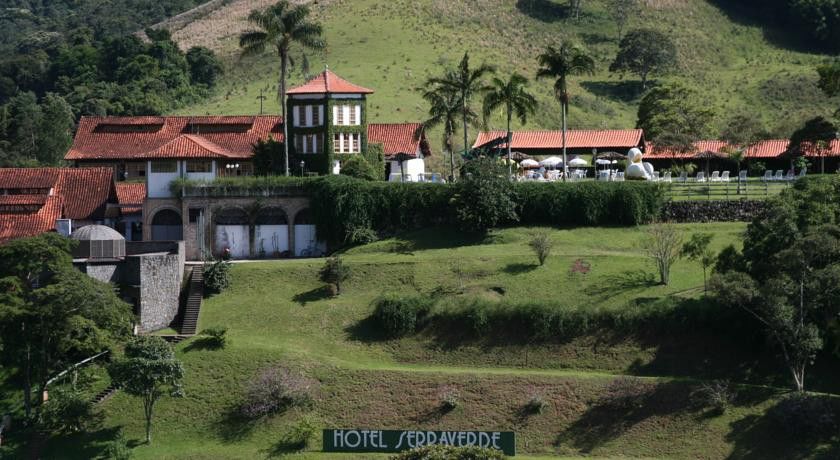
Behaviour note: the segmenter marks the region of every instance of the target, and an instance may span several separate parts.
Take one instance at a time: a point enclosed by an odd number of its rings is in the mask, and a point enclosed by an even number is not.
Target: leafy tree
[[[728,144],[725,148],[725,152],[730,160],[736,163],[736,169],[740,172],[740,164],[744,159],[747,150],[761,140],[768,137],[768,133],[759,119],[751,114],[746,112],[734,114],[728,118],[724,124],[724,128],[720,134],[720,139],[724,141]]]
[[[259,29],[242,33],[239,38],[239,44],[244,56],[261,54],[268,48],[272,48],[280,60],[280,71],[278,85],[278,100],[281,106],[281,115],[286,121],[286,85],[288,66],[295,63],[291,58],[291,48],[294,43],[304,48],[321,49],[326,45],[322,39],[322,28],[320,24],[307,21],[310,11],[307,5],[292,5],[286,0],[281,0],[264,11],[254,10],[248,15],[248,21]],[[289,176],[289,157],[288,142],[284,142],[284,156],[285,174]],[[283,123],[284,139],[288,139],[288,123]]]
[[[186,60],[189,66],[191,83],[196,84],[202,84],[212,88],[223,72],[222,64],[212,51],[204,47],[197,46],[189,49],[186,54]]]
[[[714,235],[709,233],[696,233],[691,236],[689,240],[682,247],[681,252],[681,256],[688,258],[689,260],[698,261],[701,265],[703,270],[704,292],[705,294],[708,288],[707,281],[707,274],[708,270],[716,261],[714,253],[709,246]]]
[[[642,249],[645,255],[653,261],[659,274],[661,285],[668,285],[670,280],[670,271],[673,264],[679,258],[682,245],[682,238],[679,231],[676,226],[670,223],[664,223],[658,222],[649,226],[647,230],[647,236],[642,242]]]
[[[694,142],[709,135],[714,115],[712,111],[706,108],[705,99],[701,97],[698,91],[678,83],[672,83],[654,87],[644,96],[639,105],[637,127],[645,130],[646,137],[657,144],[685,149],[692,149]]]
[[[634,14],[637,13],[640,7],[639,0],[609,0],[608,5],[608,9],[617,27],[617,40],[621,42],[624,28]]]
[[[6,132],[11,146],[6,166],[14,166],[35,165],[41,133],[39,131],[43,114],[41,108],[38,104],[35,94],[31,92],[25,92],[17,95],[11,99],[8,105],[8,121]]]
[[[270,137],[264,141],[260,139],[252,146],[253,158],[254,174],[259,176],[278,175],[285,173],[284,150],[284,143],[276,141]]]
[[[569,8],[571,17],[575,20],[579,20],[582,7],[582,0],[569,0]]]
[[[820,44],[834,50],[840,49],[840,6],[836,0],[789,0],[789,6],[792,16],[789,22],[798,23],[802,31],[818,40]]]
[[[37,159],[40,164],[54,166],[60,163],[72,143],[74,125],[74,117],[71,106],[61,96],[48,92],[41,105],[42,114],[39,125],[40,138],[38,144]]]
[[[125,347],[125,356],[111,364],[108,369],[109,374],[113,382],[118,385],[128,394],[139,397],[143,400],[146,433],[146,442],[151,444],[151,431],[155,404],[164,394],[168,393],[174,397],[183,396],[181,384],[184,374],[184,370],[180,361],[176,358],[171,345],[166,342],[163,338],[154,336],[137,336]]]
[[[803,126],[795,131],[791,136],[790,142],[788,148],[789,153],[796,157],[803,157],[809,153],[814,153],[821,158],[821,173],[825,173],[824,157],[830,152],[830,145],[834,139],[838,136],[838,127],[829,121],[822,117],[816,117],[805,122]]]
[[[459,183],[455,194],[452,199],[458,223],[462,230],[475,233],[485,233],[491,228],[503,223],[518,221],[515,202],[513,199],[514,193],[511,182],[506,179],[506,171],[494,158],[481,158],[471,160],[464,165],[461,176],[465,179]]]
[[[820,79],[819,80],[819,86],[827,96],[832,97],[840,95],[840,58],[825,63],[817,68]],[[840,108],[839,106],[834,115],[840,122]]]
[[[381,176],[382,172],[374,169],[362,155],[354,155],[342,162],[340,173],[348,176],[371,181],[379,179]]]
[[[351,273],[350,267],[345,264],[339,255],[327,259],[319,274],[321,281],[335,286],[337,295],[341,293],[341,285],[350,277]]]
[[[676,66],[677,60],[677,50],[672,40],[664,33],[656,30],[643,28],[630,31],[620,42],[618,54],[610,67],[610,72],[629,72],[637,74],[641,79],[641,86],[643,91],[647,89],[647,81],[650,74],[655,73],[663,73]]]
[[[26,413],[30,415],[32,389],[37,386],[41,396],[50,377],[73,363],[109,348],[130,334],[133,317],[130,306],[118,298],[111,285],[93,279],[73,267],[70,252],[73,241],[52,232],[35,237],[15,240],[0,246],[0,323],[4,351],[0,357],[5,364],[18,369],[20,373]]]
[[[509,162],[509,175],[512,161],[511,142],[511,123],[514,113],[523,125],[527,120],[527,115],[534,114],[537,102],[533,95],[528,92],[526,88],[528,81],[525,77],[517,73],[513,73],[507,82],[497,77],[493,78],[491,86],[485,96],[483,107],[483,112],[485,124],[487,119],[492,112],[502,106],[505,108],[507,132],[507,155]]]
[[[567,83],[569,77],[575,75],[592,75],[595,70],[595,60],[583,50],[567,42],[562,42],[558,48],[550,46],[538,57],[539,69],[537,73],[537,78],[555,78],[554,88],[555,96],[561,105],[562,127],[562,143],[564,170],[564,177],[568,177],[568,164],[566,154],[566,139],[569,98]]]
[[[488,88],[483,79],[487,75],[495,72],[495,67],[483,64],[476,68],[470,68],[468,53],[465,53],[457,69],[447,71],[443,77],[430,78],[427,82],[427,89],[433,91],[435,87],[450,90],[458,95],[461,106],[461,112],[463,125],[464,151],[469,150],[468,133],[468,124],[475,121],[474,112],[471,105],[472,96],[485,92]]]
[[[420,128],[415,134],[415,138],[419,138],[423,131],[442,125],[443,133],[443,151],[449,153],[450,159],[450,170],[449,181],[453,182],[455,175],[455,168],[454,135],[457,131],[457,117],[462,114],[462,105],[459,94],[455,91],[447,87],[436,87],[425,91],[422,96],[429,104],[428,118],[422,123]],[[470,110],[467,114],[469,123],[474,123],[478,116]]]

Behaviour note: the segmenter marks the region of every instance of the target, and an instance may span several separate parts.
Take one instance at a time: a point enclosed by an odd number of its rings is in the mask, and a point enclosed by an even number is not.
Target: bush
[[[203,275],[204,281],[205,294],[209,295],[220,293],[228,287],[230,283],[230,273],[231,263],[226,260],[216,260],[211,263],[205,263]]]
[[[512,184],[507,178],[507,171],[494,159],[488,157],[469,161],[464,167],[461,176],[466,178],[456,184],[456,193],[451,199],[455,212],[457,225],[466,232],[483,233],[496,226],[519,220],[516,210],[516,206]]]
[[[735,400],[736,394],[729,381],[721,380],[715,380],[715,381],[703,383],[700,387],[691,393],[691,398],[698,406],[708,408],[716,415],[723,415]]]
[[[548,407],[548,403],[547,403],[542,395],[538,393],[532,391],[529,397],[524,406],[525,412],[532,414],[537,414],[541,413]]]
[[[541,231],[536,233],[529,242],[529,245],[537,257],[540,266],[544,265],[545,261],[550,254],[553,244],[551,240],[550,235],[547,231]]]
[[[39,428],[46,432],[63,433],[70,433],[83,431],[98,426],[102,420],[102,416],[96,409],[93,403],[80,392],[61,388],[50,391],[49,398],[41,407],[38,416],[38,422]]]
[[[308,416],[304,416],[286,428],[280,437],[280,442],[284,448],[291,449],[300,450],[308,447],[315,434],[318,430],[318,426],[314,420]]]
[[[129,460],[132,455],[131,449],[128,445],[124,436],[121,431],[113,441],[109,442],[105,450],[105,458],[112,460]]]
[[[227,340],[226,336],[227,328],[223,327],[213,327],[205,329],[201,332],[201,335],[206,336],[201,340],[213,348],[223,348],[227,345]]]
[[[441,389],[439,394],[440,406],[441,410],[445,412],[449,412],[453,410],[459,406],[461,398],[460,394],[457,389],[452,387],[446,386]]]
[[[828,438],[834,435],[837,430],[835,405],[829,398],[809,395],[801,393],[795,393],[779,401],[769,412],[772,418],[779,425],[779,430],[795,438],[805,437],[810,438]]]
[[[321,281],[335,286],[337,294],[340,294],[342,285],[350,276],[351,272],[349,266],[345,265],[339,255],[327,259],[319,273]]]
[[[416,332],[421,322],[431,310],[433,300],[427,297],[417,295],[413,296],[397,295],[386,295],[376,300],[373,319],[385,336],[392,338],[398,338]]]
[[[458,447],[439,445],[416,448],[391,457],[391,460],[501,460],[507,458],[503,453],[495,449],[483,448],[473,446],[467,447]]]
[[[271,367],[263,370],[248,382],[245,392],[244,400],[240,407],[240,411],[243,416],[250,418],[256,418],[275,413],[283,412],[293,407],[310,407],[313,402],[313,394],[318,382],[284,367]]]
[[[374,170],[373,166],[363,157],[360,155],[354,155],[340,163],[341,165],[340,174],[360,179],[371,181],[381,179],[383,174],[383,170]]]

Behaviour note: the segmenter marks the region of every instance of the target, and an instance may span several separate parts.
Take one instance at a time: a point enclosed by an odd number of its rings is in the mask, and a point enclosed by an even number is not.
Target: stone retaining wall
[[[707,222],[750,221],[767,207],[766,201],[752,200],[720,200],[718,201],[669,201],[664,204],[661,217],[665,221],[684,223]]]

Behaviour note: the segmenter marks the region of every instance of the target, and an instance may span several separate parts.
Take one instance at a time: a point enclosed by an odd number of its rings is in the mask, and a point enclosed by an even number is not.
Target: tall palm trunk
[[[568,180],[568,174],[567,151],[566,143],[567,123],[567,104],[564,100],[562,103],[561,101],[562,121],[562,155],[563,159],[564,181]]]
[[[281,107],[281,113],[283,122],[284,142],[284,156],[285,176],[289,176],[289,144],[290,140],[288,136],[288,121],[286,115],[286,105],[285,101],[286,93],[286,80],[288,56],[287,52],[281,51],[280,54],[281,59],[280,78],[278,87],[279,95],[279,100]]]
[[[511,145],[512,139],[511,124],[512,112],[512,108],[510,102],[507,105],[507,155],[509,170],[509,179],[511,179],[512,173],[512,149]]]
[[[450,155],[450,182],[454,182],[455,177],[454,174],[454,168],[455,164],[454,157],[453,135],[454,131],[451,125],[447,127],[446,135],[446,139],[447,145]]]
[[[467,128],[468,124],[467,119],[467,106],[466,91],[462,95],[463,122],[464,136],[464,145],[463,147],[465,153],[468,148],[468,135]],[[454,178],[454,170],[453,172],[453,180]],[[454,164],[454,158],[453,160],[453,166]]]

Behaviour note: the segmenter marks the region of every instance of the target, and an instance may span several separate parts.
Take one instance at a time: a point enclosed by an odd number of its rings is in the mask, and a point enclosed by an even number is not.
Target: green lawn
[[[648,281],[652,268],[637,249],[643,228],[587,228],[551,230],[556,246],[545,267],[538,267],[526,244],[532,228],[503,229],[482,240],[466,239],[449,229],[430,229],[348,250],[343,256],[354,272],[339,298],[323,298],[316,274],[324,260],[284,260],[234,264],[232,287],[204,303],[199,328],[227,325],[230,344],[223,350],[205,349],[197,339],[177,346],[187,371],[184,399],[163,398],[157,410],[152,446],[139,445],[133,450],[137,458],[259,458],[286,455],[296,458],[341,459],[349,456],[318,453],[321,436],[317,435],[306,452],[296,453],[281,441],[283,433],[305,416],[321,427],[441,428],[515,430],[520,454],[567,457],[733,458],[808,457],[830,447],[808,442],[793,442],[778,436],[763,412],[774,403],[780,390],[758,385],[740,385],[734,408],[722,416],[709,416],[689,403],[697,377],[705,378],[704,367],[731,371],[728,365],[745,354],[723,348],[715,335],[698,331],[689,337],[611,336],[607,333],[541,346],[445,342],[429,334],[390,342],[372,339],[358,328],[372,311],[371,301],[387,291],[424,292],[441,287],[455,288],[464,295],[493,299],[500,290],[511,299],[558,298],[588,308],[633,308],[651,299],[693,301],[703,292],[700,266],[682,261],[675,265],[672,286],[662,287]],[[295,411],[255,422],[243,421],[235,412],[244,383],[262,367],[280,363],[302,370],[320,382],[313,411],[306,413]],[[132,445],[138,445],[143,433],[140,401],[120,392],[102,406],[107,416],[105,427],[95,433],[54,439],[45,447],[44,458],[89,458],[98,455],[106,442],[121,428]],[[637,384],[646,388],[644,404],[636,409],[605,406],[600,397],[619,374],[642,375]],[[680,225],[685,236],[699,230],[715,233],[714,249],[737,241],[744,224]],[[463,404],[448,414],[437,410],[442,388],[456,388]],[[540,415],[523,414],[521,407],[533,393],[549,401],[549,408]],[[567,268],[578,257],[590,262],[593,270],[584,278],[570,279]],[[763,383],[760,376],[735,373],[739,382]],[[770,366],[752,371],[782,374],[771,358]],[[452,270],[460,265],[461,280]],[[361,455],[351,458],[385,458]]]
[[[431,0],[357,0],[313,2],[313,14],[324,26],[327,51],[308,54],[312,74],[326,65],[350,81],[375,90],[368,103],[368,120],[374,122],[420,121],[427,111],[418,89],[429,76],[439,74],[446,65],[454,65],[467,50],[475,63],[487,62],[498,66],[502,75],[516,71],[533,79],[537,68],[536,56],[547,46],[565,38],[587,46],[597,63],[595,75],[571,78],[572,101],[569,120],[570,128],[634,128],[640,92],[636,77],[609,73],[608,67],[616,52],[615,29],[604,0],[586,0],[580,22],[562,19],[564,0],[482,0],[478,2]],[[817,77],[814,67],[827,57],[816,52],[801,51],[783,40],[793,40],[782,30],[767,30],[715,5],[727,2],[691,1],[648,1],[631,20],[627,28],[656,27],[665,30],[677,43],[680,61],[677,71],[661,79],[686,80],[697,85],[722,123],[728,114],[742,109],[762,118],[775,136],[787,136],[806,119],[819,114],[830,115],[837,107],[837,101],[825,97],[816,86]],[[213,98],[178,111],[185,114],[257,114],[261,88],[267,96],[266,113],[279,113],[276,101],[277,62],[271,57],[239,60],[235,35],[245,27],[241,19],[247,10],[261,2],[238,0],[174,33],[184,46],[201,44],[218,50],[227,61],[227,73]],[[525,127],[532,129],[557,129],[560,125],[559,106],[553,98],[552,82],[544,80],[531,84],[540,105]],[[440,152],[440,133],[434,130],[429,137],[435,152]],[[504,130],[502,114],[494,114],[489,127]],[[299,65],[290,77],[293,86],[305,80]],[[443,163],[433,163],[432,168],[439,170]],[[472,128],[469,143],[476,137]]]

